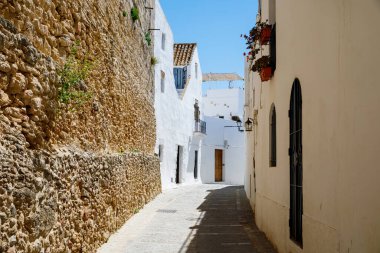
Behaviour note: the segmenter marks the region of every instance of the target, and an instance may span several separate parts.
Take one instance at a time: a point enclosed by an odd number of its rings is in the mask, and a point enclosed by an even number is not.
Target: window
[[[196,149],[195,153],[195,157],[194,168],[194,179],[197,179],[198,177],[198,152]]]
[[[164,148],[162,144],[160,144],[159,147],[159,159],[161,163],[163,160],[163,148]]]
[[[161,93],[164,93],[165,89],[165,72],[161,71]]]
[[[254,108],[255,104],[255,89],[253,89],[253,97],[252,95],[253,101],[252,103]]]
[[[272,29],[270,41],[270,64],[272,68],[273,74],[276,69],[276,25],[275,23],[272,27]]]
[[[269,144],[270,163],[270,167],[276,167],[276,112],[274,104],[272,104],[270,112],[270,120],[269,118],[270,125]]]
[[[270,0],[268,1],[269,7],[269,24],[275,24],[276,22],[276,0]]]
[[[196,122],[200,122],[200,111],[198,101],[199,100],[195,99],[194,110],[194,119]]]
[[[198,76],[198,63],[195,63],[195,77],[197,80]]]
[[[184,89],[187,79],[187,67],[181,68],[182,67],[177,67],[175,68],[174,69],[174,74],[176,89]]]
[[[166,42],[166,34],[164,33],[162,33],[162,37],[161,46],[162,50],[165,50],[166,44],[165,46]]]

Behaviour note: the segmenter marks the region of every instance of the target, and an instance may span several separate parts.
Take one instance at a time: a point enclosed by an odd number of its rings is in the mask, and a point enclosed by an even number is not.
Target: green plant
[[[154,66],[159,63],[159,60],[155,57],[153,56],[151,59],[151,65]]]
[[[261,58],[257,59],[253,65],[252,66],[252,71],[256,72],[260,72],[263,68],[268,67],[270,67],[270,57],[268,56],[262,56]]]
[[[145,39],[149,47],[151,45],[151,41],[152,41],[151,37],[150,32],[146,32],[148,33],[145,33]]]
[[[134,22],[139,19],[139,11],[137,7],[133,7],[131,10],[131,17],[133,21]]]
[[[122,12],[122,13],[125,18],[127,16],[127,12],[125,11]]]
[[[60,87],[59,88],[58,99],[60,103],[66,104],[70,104],[75,107],[80,106],[90,99],[93,96],[87,91],[87,87],[85,81],[93,67],[93,64],[87,60],[83,60],[81,61],[76,58],[79,42],[75,42],[77,43],[72,47],[71,52],[62,68],[58,70],[58,75]]]

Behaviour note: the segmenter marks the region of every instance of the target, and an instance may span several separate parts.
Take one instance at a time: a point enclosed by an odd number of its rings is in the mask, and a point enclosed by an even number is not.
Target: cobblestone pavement
[[[255,224],[251,208],[245,194],[243,187],[217,184],[200,185],[183,186],[164,192],[133,217],[99,249],[97,253],[215,253],[276,253],[276,252],[263,233],[258,230]]]

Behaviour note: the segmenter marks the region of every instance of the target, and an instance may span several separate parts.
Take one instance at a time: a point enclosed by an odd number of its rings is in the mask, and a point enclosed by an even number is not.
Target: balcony
[[[197,133],[201,134],[206,135],[206,122],[205,122],[201,120],[199,121],[195,121],[195,124],[194,133],[198,134]]]

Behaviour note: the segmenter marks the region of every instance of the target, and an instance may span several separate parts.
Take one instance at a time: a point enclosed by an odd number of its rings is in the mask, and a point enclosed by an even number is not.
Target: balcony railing
[[[206,122],[205,122],[201,120],[199,121],[195,121],[195,128],[194,132],[199,133],[206,134]]]

